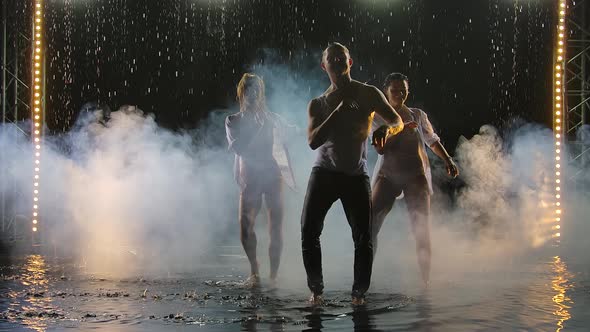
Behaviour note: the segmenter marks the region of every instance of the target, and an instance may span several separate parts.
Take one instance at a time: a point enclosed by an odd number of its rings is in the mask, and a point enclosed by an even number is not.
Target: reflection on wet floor
[[[52,306],[52,300],[48,290],[49,282],[47,274],[47,266],[44,258],[40,255],[29,255],[26,259],[20,270],[16,282],[22,287],[16,287],[8,292],[8,298],[12,300],[9,304],[8,312],[6,314],[7,318],[19,317],[23,324],[36,331],[45,331],[47,327],[49,319],[60,317],[60,313]],[[27,290],[19,292],[18,289],[22,289]],[[20,317],[18,313],[23,313]]]
[[[0,267],[0,328],[22,327],[36,331],[58,328],[80,329],[133,327],[143,331],[159,331],[169,326],[187,329],[195,325],[204,327],[209,331],[275,331],[300,330],[411,331],[473,330],[493,327],[506,330],[575,330],[586,323],[579,312],[583,312],[584,301],[574,302],[580,296],[586,296],[587,291],[573,286],[581,282],[562,257],[557,256],[528,266],[523,265],[521,270],[492,274],[488,272],[466,274],[462,279],[434,282],[432,288],[426,291],[409,290],[413,297],[391,292],[386,288],[375,290],[368,294],[368,304],[358,307],[352,307],[349,290],[326,291],[324,306],[312,307],[307,301],[308,295],[305,289],[268,288],[264,283],[258,288],[250,288],[244,283],[245,277],[234,271],[224,275],[217,272],[229,270],[213,265],[198,273],[120,278],[93,275],[84,269],[67,262],[51,260],[37,255],[32,255],[11,264]]]
[[[37,331],[44,331],[51,326],[74,327],[89,324],[101,326],[111,323],[124,324],[140,324],[147,321],[163,324],[215,326],[232,326],[251,331],[259,329],[275,331],[284,330],[285,326],[319,328],[327,321],[350,320],[357,327],[371,325],[370,316],[386,312],[392,312],[409,305],[412,301],[409,297],[397,294],[369,294],[371,302],[364,307],[353,308],[348,292],[326,292],[326,303],[321,307],[310,307],[307,301],[307,294],[278,289],[258,288],[247,287],[243,277],[233,275],[217,276],[210,278],[191,275],[178,275],[174,277],[118,279],[92,276],[64,263],[48,264],[42,256],[32,255],[21,262],[2,268],[2,282],[0,327],[2,321],[22,325]]]
[[[573,276],[568,270],[567,266],[558,255],[553,258],[553,266],[554,276],[551,283],[552,284],[552,288],[557,294],[553,296],[552,300],[557,308],[553,313],[557,319],[557,332],[563,330],[564,326],[564,322],[570,319],[571,315],[569,310],[573,304],[572,299],[567,294],[568,290],[573,286],[570,281]]]

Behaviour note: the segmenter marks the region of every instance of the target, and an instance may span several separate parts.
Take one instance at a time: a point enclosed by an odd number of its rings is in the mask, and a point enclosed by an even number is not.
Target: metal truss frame
[[[575,182],[579,179],[581,174],[590,164],[590,141],[589,128],[583,128],[589,124],[590,114],[590,17],[590,0],[575,0],[570,2],[566,17],[567,32],[566,37],[565,92],[565,134],[570,152],[570,160],[575,166],[576,171],[569,178]]]
[[[1,122],[0,139],[5,142],[10,142],[17,148],[26,141],[30,141],[28,129],[22,127],[23,120],[29,118],[31,113],[31,92],[29,84],[31,80],[30,66],[31,62],[31,27],[29,13],[31,9],[26,1],[2,1],[1,77],[0,103],[1,115]],[[19,241],[27,239],[29,218],[17,210],[18,203],[24,199],[27,195],[21,191],[16,182],[14,171],[19,167],[5,149],[0,149],[0,176],[4,189],[0,191],[0,237],[5,241]]]

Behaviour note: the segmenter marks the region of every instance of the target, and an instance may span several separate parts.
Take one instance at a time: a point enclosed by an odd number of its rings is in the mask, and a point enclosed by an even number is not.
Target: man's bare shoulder
[[[321,106],[325,103],[326,93],[325,91],[323,94],[315,98],[311,99],[311,100],[308,105],[308,110],[311,112],[321,109]]]
[[[373,85],[361,82],[356,80],[352,80],[351,83],[353,83],[355,88],[361,95],[366,96],[375,96],[379,94],[380,90],[376,87]]]
[[[312,99],[312,102],[319,102],[324,100],[334,91],[330,85],[323,93],[318,96]]]
[[[353,79],[352,81],[351,79],[351,83],[355,88],[362,89],[372,89],[376,88],[375,86],[362,82]]]
[[[362,89],[363,89],[368,93],[378,94],[380,91],[380,89],[375,86],[371,84],[364,83],[360,83],[362,84]]]

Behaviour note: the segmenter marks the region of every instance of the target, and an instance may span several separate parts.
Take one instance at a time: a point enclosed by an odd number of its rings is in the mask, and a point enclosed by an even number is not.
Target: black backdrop
[[[349,46],[355,62],[352,77],[378,85],[388,72],[401,71],[410,76],[412,95],[409,104],[423,107],[429,114],[446,144],[453,147],[459,135],[471,136],[482,124],[491,123],[502,127],[516,118],[550,125],[551,70],[553,25],[555,6],[554,1],[542,0],[515,1],[495,0],[480,1],[466,0],[443,1],[437,0],[308,0],[292,1],[270,0],[181,0],[154,1],[135,0],[47,0],[47,124],[53,132],[67,131],[73,123],[81,106],[88,101],[104,102],[114,109],[123,104],[132,104],[154,114],[161,125],[171,128],[194,127],[214,109],[224,108],[234,102],[236,84],[243,71],[264,60],[271,49],[274,62],[282,63],[294,70],[314,71],[318,78],[325,79],[318,65],[318,54],[329,41],[339,41]]]

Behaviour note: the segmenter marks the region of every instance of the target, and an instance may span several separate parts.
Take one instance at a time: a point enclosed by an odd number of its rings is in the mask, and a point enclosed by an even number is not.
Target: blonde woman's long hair
[[[250,73],[244,73],[237,87],[237,98],[239,102],[241,112],[252,113],[257,121],[263,122],[266,115],[266,103],[264,83],[261,77]]]

